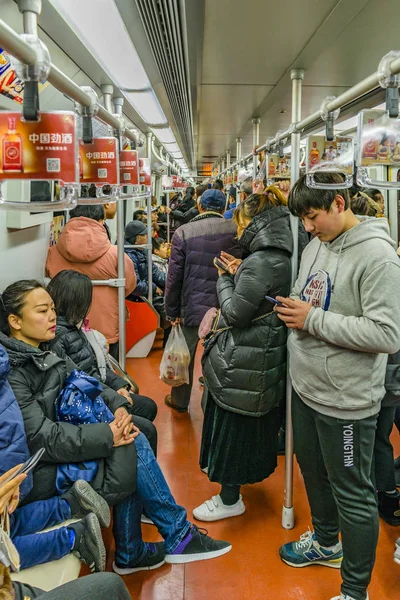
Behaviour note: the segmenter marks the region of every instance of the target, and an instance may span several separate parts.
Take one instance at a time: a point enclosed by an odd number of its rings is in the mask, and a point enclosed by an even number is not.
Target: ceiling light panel
[[[128,100],[145,123],[152,125],[168,125],[167,120],[157,99],[153,91],[152,90],[144,92],[123,92],[124,96]]]
[[[172,128],[166,127],[168,128],[150,128],[153,133],[161,143],[166,144],[176,143],[175,137],[171,129]]]
[[[72,29],[79,37],[99,63],[118,86],[133,89],[143,89],[151,87],[149,80],[114,0],[50,0],[51,3],[63,17]]]

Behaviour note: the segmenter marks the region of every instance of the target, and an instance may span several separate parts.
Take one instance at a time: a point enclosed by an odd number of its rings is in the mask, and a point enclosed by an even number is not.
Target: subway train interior
[[[400,600],[400,2],[393,0],[0,0],[0,599],[212,600]]]

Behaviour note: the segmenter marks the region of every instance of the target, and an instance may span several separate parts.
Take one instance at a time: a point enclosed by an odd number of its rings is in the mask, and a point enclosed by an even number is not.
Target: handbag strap
[[[274,313],[274,310],[264,314],[253,319],[252,319],[251,323],[255,323]],[[233,326],[226,326],[226,327],[218,329],[212,329],[211,333],[214,334],[223,332],[229,330],[233,328]],[[219,308],[218,317],[218,319],[221,312],[221,311]]]

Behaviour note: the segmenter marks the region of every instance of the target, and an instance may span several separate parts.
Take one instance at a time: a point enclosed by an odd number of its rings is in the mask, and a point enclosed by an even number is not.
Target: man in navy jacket
[[[198,328],[205,314],[210,308],[217,307],[217,299],[216,286],[218,274],[213,261],[223,251],[238,257],[240,252],[236,239],[236,227],[233,221],[225,220],[222,215],[225,209],[226,199],[221,190],[211,189],[203,193],[198,202],[198,206],[200,214],[188,223],[180,227],[173,236],[169,268],[165,291],[165,308],[167,318],[175,325],[181,322],[183,331],[191,356],[189,368],[190,383],[172,389],[172,394],[166,397],[165,404],[179,412],[186,412],[189,404],[193,380],[194,357],[198,343]]]

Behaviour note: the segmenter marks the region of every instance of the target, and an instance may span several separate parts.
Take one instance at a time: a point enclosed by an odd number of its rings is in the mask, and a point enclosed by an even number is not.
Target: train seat
[[[128,358],[143,358],[147,357],[153,345],[159,325],[159,316],[157,312],[144,296],[141,302],[133,302],[126,299],[126,307],[129,314],[129,319],[126,323],[126,354]]]
[[[52,590],[57,587],[78,578],[81,570],[82,564],[80,560],[71,553],[58,560],[46,563],[22,570],[18,573],[13,573],[11,577],[13,581],[17,581],[22,583],[48,591]],[[48,531],[64,526],[77,520],[72,519],[63,523],[45,530]]]

